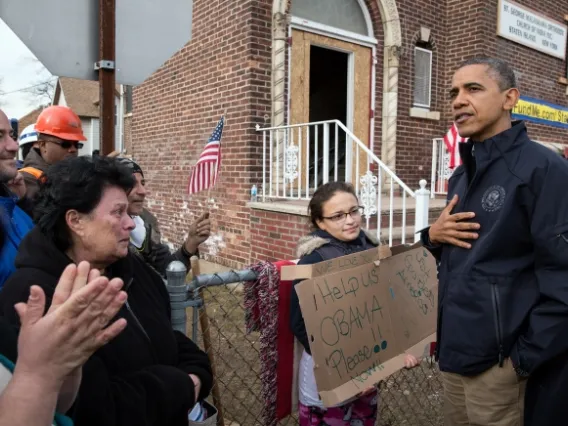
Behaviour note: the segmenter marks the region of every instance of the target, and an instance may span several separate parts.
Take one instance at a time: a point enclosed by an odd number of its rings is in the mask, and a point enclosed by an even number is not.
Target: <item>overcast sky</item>
[[[20,90],[54,77],[45,69],[37,59],[2,20],[0,18],[0,78],[2,82],[0,86],[0,108],[10,117],[20,118],[38,106],[40,102],[28,93]],[[1,95],[2,91],[6,95]]]

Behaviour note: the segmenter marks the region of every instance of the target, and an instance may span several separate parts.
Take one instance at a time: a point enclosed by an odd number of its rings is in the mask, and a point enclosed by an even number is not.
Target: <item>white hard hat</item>
[[[38,133],[35,129],[35,125],[33,124],[28,126],[22,131],[18,140],[20,148],[21,147],[29,143],[32,143],[37,142],[38,138]]]

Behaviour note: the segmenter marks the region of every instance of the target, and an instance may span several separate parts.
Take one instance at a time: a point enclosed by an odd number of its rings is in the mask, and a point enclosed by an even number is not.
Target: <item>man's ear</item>
[[[520,97],[520,93],[518,89],[516,88],[511,88],[506,91],[505,103],[504,103],[503,107],[506,111],[510,111],[511,112],[515,107],[518,102]]]

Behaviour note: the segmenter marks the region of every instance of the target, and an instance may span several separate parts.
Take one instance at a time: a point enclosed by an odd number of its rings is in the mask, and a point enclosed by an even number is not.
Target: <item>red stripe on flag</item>
[[[204,190],[214,186],[219,172],[221,157],[221,147],[220,140],[210,140],[205,146],[191,173],[188,186],[188,192],[190,195]],[[222,132],[223,120],[225,119],[222,118],[212,136],[212,138],[220,137],[220,132],[217,131],[220,126]]]
[[[462,164],[461,159],[459,153],[459,143],[466,142],[468,138],[462,138],[459,134],[457,127],[454,123],[443,138],[445,147],[450,156],[449,166],[450,170]]]

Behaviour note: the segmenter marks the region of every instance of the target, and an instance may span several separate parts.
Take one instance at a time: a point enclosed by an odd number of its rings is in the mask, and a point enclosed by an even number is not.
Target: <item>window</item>
[[[430,49],[419,47],[415,47],[414,64],[414,80],[413,105],[415,106],[429,109],[431,105],[431,91],[432,69],[432,50]]]
[[[303,0],[301,1],[292,1],[291,8],[291,14],[297,17],[307,19],[315,22],[362,35],[368,36],[369,32],[365,18],[364,13],[358,0]]]

